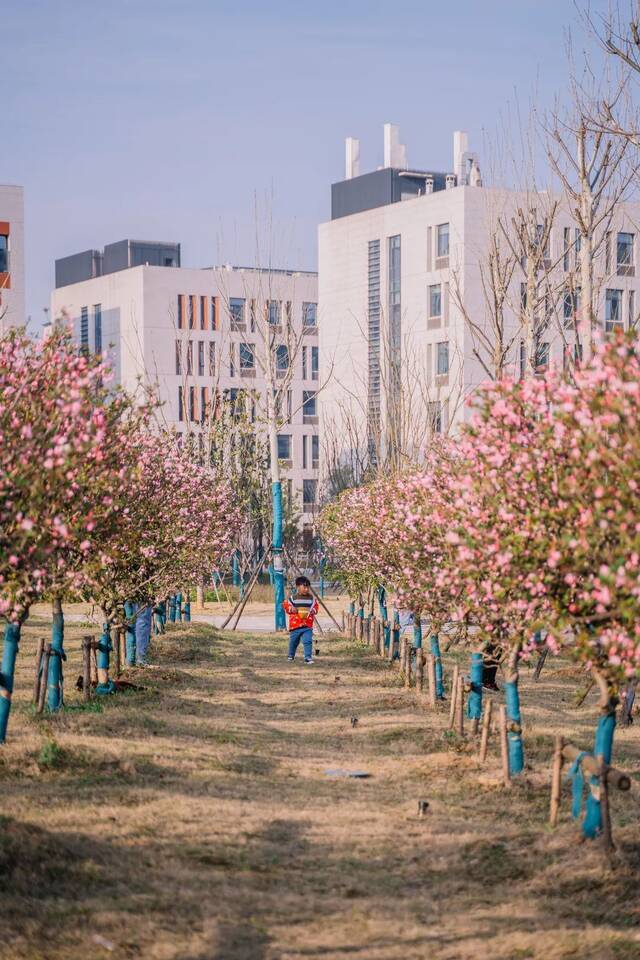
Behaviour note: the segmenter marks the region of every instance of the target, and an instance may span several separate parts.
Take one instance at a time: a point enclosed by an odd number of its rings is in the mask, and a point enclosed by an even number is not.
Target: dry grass
[[[400,686],[396,671],[349,641],[321,639],[321,656],[313,667],[287,663],[283,638],[222,635],[206,625],[176,626],[154,647],[153,668],[135,673],[145,691],[108,698],[84,710],[72,685],[79,671],[78,640],[84,628],[68,627],[67,710],[57,717],[37,718],[28,704],[35,637],[45,631],[36,621],[25,631],[9,743],[0,753],[1,812],[0,831],[0,957],[15,960],[85,960],[96,957],[208,960],[323,958],[463,960],[467,958],[565,960],[629,960],[640,957],[639,810],[628,797],[614,797],[615,869],[605,866],[597,845],[580,846],[565,803],[562,825],[552,832],[546,826],[549,757],[554,733],[560,730],[588,748],[597,711],[591,695],[579,712],[571,707],[576,680],[568,664],[552,663],[537,685],[524,676],[523,698],[529,771],[508,791],[499,785],[497,756],[481,771],[472,746],[446,731],[446,709],[432,715]],[[617,765],[640,771],[640,734],[637,728],[617,734]],[[365,769],[369,780],[328,779],[323,772],[330,767]],[[417,800],[429,800],[428,817],[416,819]]]

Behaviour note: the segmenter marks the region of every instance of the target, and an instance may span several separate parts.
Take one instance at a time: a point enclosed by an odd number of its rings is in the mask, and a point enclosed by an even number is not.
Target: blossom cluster
[[[458,440],[432,449],[420,470],[378,479],[366,487],[348,491],[323,511],[322,532],[338,566],[367,586],[383,584],[397,592],[403,602],[438,624],[446,620],[467,618],[481,638],[506,647],[526,650],[537,630],[545,630],[551,650],[565,649],[596,668],[615,686],[640,673],[640,519],[637,494],[640,472],[640,354],[632,339],[618,338],[600,346],[589,363],[568,379],[555,372],[522,381],[506,379],[483,387],[474,398],[472,418]]]

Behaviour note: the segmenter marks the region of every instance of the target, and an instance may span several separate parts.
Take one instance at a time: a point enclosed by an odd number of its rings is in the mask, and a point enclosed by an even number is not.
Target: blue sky
[[[217,262],[253,262],[253,200],[255,193],[271,206],[277,230],[276,257],[283,265],[315,268],[317,223],[329,217],[330,182],[343,177],[343,137],[361,137],[361,169],[372,169],[382,162],[382,123],[399,122],[411,165],[450,168],[452,130],[467,129],[476,150],[517,96],[525,106],[535,86],[540,104],[548,103],[566,84],[565,30],[572,27],[576,48],[583,40],[573,0],[395,0],[327,0],[316,2],[269,0],[0,0],[3,41],[3,119],[0,143],[0,183],[21,183],[26,189],[27,310],[37,327],[48,302],[55,258],[126,237],[181,241],[184,266],[201,266]]]

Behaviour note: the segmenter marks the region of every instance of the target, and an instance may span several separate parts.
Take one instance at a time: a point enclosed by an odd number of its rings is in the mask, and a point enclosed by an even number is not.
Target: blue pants
[[[296,652],[300,642],[302,640],[305,659],[311,659],[313,650],[313,633],[311,627],[301,627],[290,631],[289,649],[288,653],[289,657],[295,657]]]
[[[145,606],[141,605],[138,609],[135,624],[136,648],[136,656],[138,661],[145,661],[148,647],[150,640],[152,613],[152,608],[149,604]]]

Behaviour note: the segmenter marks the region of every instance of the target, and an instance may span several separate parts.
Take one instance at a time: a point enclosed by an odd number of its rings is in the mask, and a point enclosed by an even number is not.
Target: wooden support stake
[[[35,660],[35,672],[33,696],[33,702],[37,706],[39,702],[39,693],[40,693],[42,658],[45,642],[44,638],[39,638],[37,641]],[[44,677],[43,681],[46,687],[46,677]]]
[[[37,706],[37,714],[43,714],[47,693],[49,664],[52,646],[50,642],[46,642],[43,647],[42,664],[42,673]]]
[[[390,627],[389,644],[387,654],[389,662],[392,662],[394,658],[394,649],[395,645],[394,638],[394,631],[391,625]]]
[[[83,696],[84,702],[89,702],[91,694],[91,650],[92,638],[89,636],[84,636],[82,640],[83,683]]]
[[[122,671],[126,662],[126,631],[122,628],[118,630],[118,648],[119,652],[118,663],[118,676]]]
[[[625,792],[630,790],[632,786],[631,778],[625,773],[613,767],[607,767],[607,782],[610,787],[615,787],[621,791]],[[586,755],[582,757],[581,765],[584,773],[590,776],[600,776],[600,771],[598,761],[592,755]],[[574,761],[581,751],[571,743],[565,743],[563,747],[563,759],[570,762]]]
[[[562,752],[564,744],[563,737],[556,734],[554,742],[555,744],[552,762],[551,777],[551,786],[550,809],[549,822],[551,826],[556,826],[558,821],[561,798],[561,782],[563,762],[563,757]]]
[[[436,709],[436,702],[437,698],[436,693],[436,665],[434,656],[428,653],[427,658],[428,686],[429,704],[432,709]]]
[[[451,688],[450,699],[449,727],[453,728],[454,723],[458,690],[459,667],[456,663],[453,668]]]
[[[418,648],[416,651],[416,692],[418,696],[422,696],[424,688],[424,656],[422,648]]]
[[[406,638],[405,643],[405,672],[404,674],[405,688],[411,689],[412,671],[412,644],[410,640]]]
[[[458,689],[456,703],[456,731],[460,736],[464,736],[464,704],[465,682],[463,676],[458,676]]]
[[[471,732],[472,736],[477,736],[479,728],[479,722],[480,724],[479,718],[472,718],[471,723]]]
[[[499,728],[502,766],[503,778],[505,786],[510,786],[510,781],[509,758],[508,752],[507,723],[506,706],[501,705],[499,711]]]
[[[341,617],[341,631],[344,635],[345,631],[345,612],[343,609]]]
[[[97,655],[96,650],[96,643],[95,638],[92,638],[90,649],[91,655],[90,661],[91,671],[91,680],[92,684],[95,682],[97,686],[98,680]]]
[[[484,763],[486,759],[491,728],[492,705],[493,707],[492,700],[487,700],[485,704],[483,717],[481,739],[479,757],[480,762]]]

